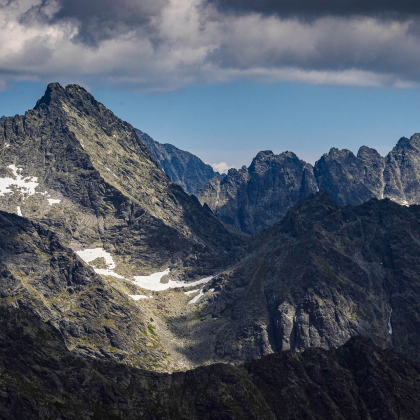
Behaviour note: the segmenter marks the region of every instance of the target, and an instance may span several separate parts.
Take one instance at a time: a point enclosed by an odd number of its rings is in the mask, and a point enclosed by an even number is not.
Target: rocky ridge
[[[165,173],[173,182],[181,186],[187,192],[193,194],[197,194],[204,185],[210,180],[214,178],[222,180],[223,176],[213,170],[213,168],[191,153],[180,149],[170,144],[163,144],[156,141],[142,131],[135,129],[136,133],[139,137],[146,145],[151,153]]]
[[[313,192],[317,192],[317,186],[311,165],[304,162],[291,152],[285,152],[279,155],[274,155],[271,151],[259,152],[248,169],[245,165],[240,170],[230,169],[226,177],[222,180],[213,179],[204,186],[198,195],[200,202],[206,205],[225,222],[247,233],[251,234],[270,226],[282,218],[293,204]]]
[[[376,347],[369,340],[358,338],[335,350],[310,349],[300,355],[284,352],[236,367],[225,364],[212,365],[170,375],[141,370],[107,361],[82,359],[69,352],[63,344],[60,331],[22,310],[0,307],[0,418],[5,419],[38,419],[53,418],[58,420],[107,419],[119,420],[142,419],[310,419],[411,419],[420,417],[420,407],[417,396],[420,391],[420,365],[389,351]]]
[[[119,119],[78,85],[70,85],[64,88],[57,84],[50,84],[44,96],[35,107],[24,115],[6,118],[0,126],[0,175],[2,185],[0,209],[16,213],[37,221],[58,234],[63,244],[75,250],[92,249],[102,247],[113,256],[118,274],[129,278],[134,274],[147,274],[156,269],[172,267],[175,276],[176,269],[196,275],[209,274],[215,268],[227,264],[232,257],[232,251],[241,244],[241,239],[203,208],[198,201],[168,179],[130,125]]]
[[[224,180],[211,179],[197,195],[201,203],[206,205],[224,221],[249,234],[258,232],[281,220],[291,206],[299,200],[318,190],[326,191],[340,206],[361,204],[372,198],[382,199],[387,197],[403,205],[420,204],[420,134],[415,134],[410,139],[402,138],[389,154],[384,158],[374,149],[364,146],[360,148],[356,157],[351,151],[333,148],[316,162],[314,167],[300,160],[290,151],[275,156],[271,151],[261,152],[255,157],[250,167],[243,167],[239,170],[231,169]]]
[[[52,84],[33,110],[0,123],[1,158],[0,165],[0,279],[0,416],[7,418],[205,418],[416,418],[418,407],[411,397],[418,388],[419,334],[420,207],[400,201],[416,198],[416,138],[401,140],[386,164],[372,149],[364,148],[357,157],[335,149],[314,169],[289,151],[278,156],[262,151],[249,168],[232,171],[224,181],[226,194],[241,198],[241,205],[233,208],[240,216],[228,222],[244,230],[259,230],[287,206],[292,206],[281,222],[250,238],[223,224],[194,198],[170,181],[130,125],[120,120],[80,87]],[[388,199],[374,199],[354,207],[341,207],[324,191],[316,192],[321,179],[337,201],[353,191],[368,198],[366,190],[382,195],[377,176],[382,171],[381,185],[387,185],[403,206]],[[218,206],[222,184],[214,183],[216,193],[208,192]],[[160,375],[150,370],[170,372],[200,367],[194,371]],[[344,177],[342,193],[330,186],[339,185]],[[255,205],[267,213],[262,219]],[[213,365],[219,361],[239,366]],[[383,392],[379,394],[372,384],[378,384]],[[252,217],[239,213],[244,207]],[[413,360],[397,356],[391,349]]]
[[[266,354],[288,350],[299,352],[309,347],[335,348],[354,336],[370,337],[378,346],[390,348],[420,362],[420,324],[417,311],[420,303],[419,259],[420,247],[420,206],[402,206],[388,199],[381,200],[373,199],[366,203],[355,207],[340,207],[323,191],[300,201],[288,213],[282,222],[253,237],[248,256],[241,262],[215,277],[207,287],[215,290],[211,295],[199,302],[199,307],[217,321],[218,325],[213,342],[213,361],[221,360],[235,362],[259,358]]]

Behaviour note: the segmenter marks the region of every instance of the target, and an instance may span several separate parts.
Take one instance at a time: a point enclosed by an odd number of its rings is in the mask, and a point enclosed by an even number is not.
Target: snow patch
[[[22,214],[20,206],[17,206],[17,215],[22,216]]]
[[[201,289],[200,293],[187,303],[190,304],[194,304],[198,302],[204,295],[203,291]]]
[[[152,296],[138,295],[129,295],[131,298],[137,301],[141,299],[148,299],[153,298]]]
[[[116,266],[110,253],[109,253],[102,248],[95,248],[93,249],[86,249],[82,251],[76,251],[77,254],[87,263],[89,263],[94,260],[98,258],[104,258],[107,265],[109,269],[113,270]]]
[[[202,297],[206,294],[204,293],[203,292],[203,288],[198,295],[193,298],[193,299],[188,302],[188,304],[194,304],[198,302],[201,298]],[[214,292],[214,289],[211,289],[208,291],[213,292]]]
[[[4,196],[4,195],[9,193],[13,193],[13,190],[9,189],[10,187],[15,186],[20,190],[20,195],[33,195],[36,193],[35,188],[39,185],[37,177],[24,177],[17,172],[22,172],[23,168],[18,168],[14,165],[9,165],[8,168],[12,170],[14,178],[0,178],[0,196]]]
[[[393,329],[392,331],[391,319],[392,313],[392,309],[391,307],[391,311],[390,311],[388,323],[389,333],[390,334],[392,335]]]
[[[61,202],[61,200],[59,199],[47,199],[47,202],[48,200],[50,206],[54,204],[57,204]]]
[[[196,290],[193,290],[189,291],[183,293],[187,295],[188,295],[199,292],[201,290],[199,289],[194,289]]]
[[[9,143],[5,143],[5,148],[9,148],[11,145]]]
[[[200,284],[204,284],[208,282],[213,279],[213,276],[207,277],[197,281],[189,283],[182,281],[178,281],[170,280],[166,283],[162,283],[160,282],[163,276],[167,275],[171,272],[169,268],[162,272],[154,273],[148,276],[134,276],[134,283],[140,287],[144,289],[157,291],[161,291],[166,290],[171,288],[186,287],[192,287],[196,286]]]

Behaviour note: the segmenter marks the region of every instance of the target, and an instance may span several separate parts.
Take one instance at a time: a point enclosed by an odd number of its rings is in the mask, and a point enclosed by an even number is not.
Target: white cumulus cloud
[[[218,163],[215,163],[211,164],[212,167],[214,171],[221,173],[227,173],[229,169],[233,168],[233,166],[229,166],[226,162],[222,162]]]
[[[133,0],[94,0],[87,2],[79,0],[4,0],[0,4],[0,88],[16,80],[58,81],[62,83],[73,82],[86,84],[103,83],[134,90],[157,92],[177,89],[196,84],[223,83],[245,79],[270,82],[277,81],[297,81],[315,84],[404,87],[417,85],[420,80],[420,25],[416,16],[383,19],[374,15],[358,16],[320,15],[312,19],[301,19],[297,16],[253,11],[237,14],[223,11],[214,4],[203,0],[149,0],[141,2]]]

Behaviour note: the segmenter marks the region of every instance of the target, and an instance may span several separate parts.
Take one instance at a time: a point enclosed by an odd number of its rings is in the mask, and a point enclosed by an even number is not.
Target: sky
[[[384,156],[400,138],[420,131],[420,3],[409,0],[321,0],[94,0],[0,0],[0,115],[22,114],[35,105],[49,82],[80,83],[118,116],[163,143],[169,143],[193,153],[220,170],[248,165],[259,150],[294,151],[301,159],[313,163],[332,147],[351,149],[355,154],[361,145],[373,146]]]

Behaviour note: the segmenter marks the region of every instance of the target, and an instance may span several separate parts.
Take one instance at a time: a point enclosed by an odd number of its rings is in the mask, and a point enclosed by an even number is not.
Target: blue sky
[[[121,118],[150,135],[159,142],[170,143],[182,149],[191,151],[208,163],[226,162],[230,166],[238,167],[249,164],[258,151],[270,149],[277,153],[287,150],[294,151],[300,158],[312,163],[332,147],[347,148],[356,153],[360,146],[365,145],[375,148],[383,155],[389,151],[402,136],[409,136],[420,131],[420,90],[416,88],[399,88],[339,86],[316,86],[304,83],[288,82],[265,83],[259,82],[234,82],[216,85],[194,86],[175,91],[156,94],[132,92],[126,89],[112,89],[105,85],[87,86],[92,94]],[[8,116],[23,113],[34,106],[45,90],[45,83],[19,82],[0,93],[0,114]]]
[[[409,136],[419,131],[420,43],[420,3],[410,0],[361,0],[347,1],[325,0],[89,0],[0,0],[0,113],[9,115],[31,109],[49,82],[81,84],[116,114],[161,142],[167,142],[194,153],[210,164],[226,163],[225,167],[248,165],[259,150],[270,149],[277,153],[289,149],[311,164],[332,147],[347,148],[356,153],[361,144],[371,146],[384,155],[393,147],[401,136]]]

